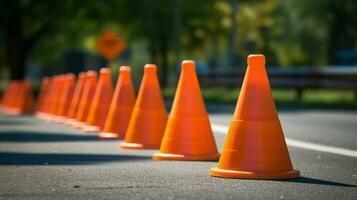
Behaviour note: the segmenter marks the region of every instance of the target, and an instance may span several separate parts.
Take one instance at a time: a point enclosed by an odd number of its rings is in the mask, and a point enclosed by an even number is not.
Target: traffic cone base
[[[154,160],[170,160],[193,161],[216,161],[219,159],[220,155],[220,154],[202,155],[197,156],[191,155],[178,154],[162,153],[155,153],[153,157]]]
[[[6,108],[5,111],[8,115],[17,116],[21,115],[21,111],[17,110],[19,109],[13,108]]]
[[[63,122],[64,124],[70,126],[74,121],[75,123],[75,119],[71,118],[70,118],[68,119],[67,119]]]
[[[117,133],[101,132],[98,136],[99,139],[123,139],[123,137],[119,137],[121,136]]]
[[[67,120],[68,119],[64,116],[59,116],[57,119],[57,123],[64,124],[65,124],[65,123]]]
[[[42,117],[44,113],[39,111],[35,113],[35,117],[37,118],[41,118]]]
[[[151,144],[135,143],[131,143],[125,142],[121,144],[120,144],[119,148],[124,149],[159,149],[160,147],[160,145],[155,144]]]
[[[62,116],[55,116],[57,117],[53,118],[53,122],[59,123],[63,123],[62,122],[65,118]]]
[[[46,121],[50,122],[55,116],[49,113],[50,114],[46,115],[43,119]]]
[[[38,117],[38,118],[43,120],[46,119],[49,114],[48,113],[40,112],[35,116]]]
[[[98,126],[84,125],[86,126],[82,126],[81,129],[83,132],[98,132],[102,129]]]
[[[133,115],[131,118],[132,121],[130,123],[129,130],[125,137],[125,142],[118,146],[123,149],[159,149],[164,131],[167,119],[166,110],[162,109],[154,111],[145,111],[142,109],[134,108]],[[137,130],[141,134],[135,134]]]
[[[70,121],[68,125],[72,127],[77,128],[75,127],[79,124],[84,124],[84,122],[80,122],[75,119],[71,122]]]
[[[78,121],[74,123],[71,125],[75,128],[79,129],[83,129],[83,127],[87,126],[86,122],[80,122]]]
[[[300,172],[296,170],[293,170],[291,165],[280,165],[283,163],[291,163],[285,148],[286,145],[279,120],[258,120],[254,121],[250,120],[232,120],[229,131],[233,133],[239,133],[235,139],[230,141],[224,145],[231,146],[240,146],[244,149],[236,149],[224,148],[218,166],[210,170],[210,175],[219,177],[230,178],[257,179],[291,179],[300,177]],[[275,146],[271,146],[269,141],[265,137],[264,141],[258,139],[268,132],[277,133],[281,133],[270,139],[275,141]],[[248,162],[238,165],[234,165],[231,163],[241,163],[241,158],[246,157]],[[247,141],[251,141],[254,143],[242,144]],[[275,156],[277,155],[286,155],[288,156]],[[259,157],[259,162],[255,158]],[[264,172],[258,170],[265,170]]]
[[[216,149],[216,145],[214,140],[209,140],[203,135],[196,135],[192,134],[188,135],[182,134],[172,134],[164,136],[160,149],[160,153],[154,154],[153,159],[156,160],[218,160],[220,156]],[[186,117],[178,116],[173,118],[169,118],[166,128],[165,133],[177,133],[178,129],[182,133],[210,133],[211,131],[210,124],[208,118],[205,116]],[[194,126],[198,124],[201,126]]]
[[[296,170],[293,170],[281,172],[259,172],[243,171],[229,170],[221,169],[217,167],[215,167],[210,170],[210,175],[218,177],[226,178],[230,178],[251,179],[264,179],[268,180],[275,179],[290,179],[299,178],[300,176],[300,172]]]

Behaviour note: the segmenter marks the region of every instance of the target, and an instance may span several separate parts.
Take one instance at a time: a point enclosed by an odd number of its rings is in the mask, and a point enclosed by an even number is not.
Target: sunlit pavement
[[[300,170],[302,175],[300,179],[280,181],[227,179],[211,177],[208,173],[209,169],[216,166],[217,162],[198,162],[154,161],[150,158],[155,151],[147,151],[119,150],[118,146],[121,141],[102,141],[97,139],[95,134],[84,133],[72,128],[63,125],[42,121],[30,116],[12,117],[0,113],[0,198],[9,199],[21,198],[32,199],[179,199],[357,199],[357,111],[284,110],[279,110],[279,114],[289,149],[294,168]],[[225,136],[224,130],[228,127],[234,106],[217,106],[209,105],[208,109],[218,148],[222,148]]]

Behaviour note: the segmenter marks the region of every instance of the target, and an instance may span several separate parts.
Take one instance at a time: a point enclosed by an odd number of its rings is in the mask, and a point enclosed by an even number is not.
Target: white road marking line
[[[357,151],[353,150],[336,147],[323,145],[307,142],[301,141],[294,139],[292,139],[285,137],[286,142],[288,146],[311,150],[322,152],[329,153],[346,156],[353,157],[357,158]],[[229,127],[221,125],[216,124],[212,124],[211,126],[213,131],[221,134],[225,134],[225,136],[228,132]]]

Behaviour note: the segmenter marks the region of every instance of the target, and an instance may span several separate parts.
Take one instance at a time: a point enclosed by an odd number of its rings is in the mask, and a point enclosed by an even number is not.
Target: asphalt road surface
[[[357,111],[284,110],[280,110],[279,114],[294,168],[300,170],[302,177],[298,179],[288,180],[254,180],[228,179],[212,177],[208,174],[209,169],[216,166],[217,162],[205,162],[153,161],[150,156],[157,151],[119,150],[118,146],[121,141],[98,141],[95,134],[84,133],[64,125],[42,121],[30,116],[14,117],[0,114],[0,199],[357,199]],[[226,130],[235,106],[218,106],[209,105],[208,109],[218,148],[222,148]]]

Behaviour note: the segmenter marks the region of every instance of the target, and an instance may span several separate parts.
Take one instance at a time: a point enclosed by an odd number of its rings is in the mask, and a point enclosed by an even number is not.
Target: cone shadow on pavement
[[[130,118],[135,102],[135,95],[133,83],[131,77],[131,70],[129,66],[121,66],[119,70],[119,75],[113,98],[112,98],[108,114],[103,131],[97,136],[101,139],[120,139],[124,138],[129,122]]]
[[[159,149],[162,139],[167,120],[167,114],[165,106],[161,92],[159,81],[157,75],[157,66],[153,64],[146,64],[144,68],[144,74],[139,91],[138,95],[130,120],[127,131],[125,137],[124,143],[120,144],[120,148],[125,149]]]
[[[299,171],[293,170],[291,162],[281,126],[276,110],[268,78],[265,67],[265,57],[260,54],[248,56],[248,65],[236,108],[223,148],[220,160],[217,166],[209,171],[212,176],[231,178],[266,179],[287,179],[300,177]]]
[[[13,165],[94,165],[100,163],[128,162],[143,161],[152,159],[148,156],[130,155],[118,154],[94,154],[96,153],[91,154],[85,153],[87,154],[69,153],[36,153],[14,152],[0,152],[0,166]]]
[[[160,153],[154,154],[153,159],[156,160],[219,160],[219,155],[208,116],[202,96],[197,76],[195,69],[195,65],[194,61],[187,60],[182,62],[182,69],[172,108],[170,113],[163,140],[160,149]]]

